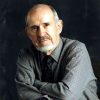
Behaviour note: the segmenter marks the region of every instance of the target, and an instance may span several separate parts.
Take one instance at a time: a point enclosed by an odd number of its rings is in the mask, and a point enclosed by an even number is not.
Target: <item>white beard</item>
[[[48,51],[53,50],[56,48],[56,45],[50,44],[52,45],[47,45],[40,48],[37,47],[37,51],[38,50],[42,52],[47,53]]]

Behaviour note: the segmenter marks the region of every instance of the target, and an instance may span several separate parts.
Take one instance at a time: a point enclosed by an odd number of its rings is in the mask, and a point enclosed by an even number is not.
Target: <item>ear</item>
[[[63,25],[63,21],[61,20],[59,20],[57,24],[58,32],[59,35],[62,31]]]

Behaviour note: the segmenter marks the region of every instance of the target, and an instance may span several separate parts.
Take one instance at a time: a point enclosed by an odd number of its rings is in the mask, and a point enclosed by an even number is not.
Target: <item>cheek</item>
[[[58,42],[59,35],[57,33],[53,33],[51,36],[52,40],[52,43],[55,44]]]
[[[51,26],[53,27],[50,27],[46,30],[49,35],[52,39],[52,42],[55,43],[58,39],[59,36],[58,31],[56,26]]]
[[[55,31],[54,29],[54,33],[52,35],[53,41],[56,43],[58,40],[59,38],[59,34],[56,29]]]
[[[36,42],[37,40],[37,39],[36,35],[28,34],[29,39],[33,42]]]
[[[47,33],[52,37],[57,33],[57,29],[56,31],[55,27],[50,27],[47,29]]]

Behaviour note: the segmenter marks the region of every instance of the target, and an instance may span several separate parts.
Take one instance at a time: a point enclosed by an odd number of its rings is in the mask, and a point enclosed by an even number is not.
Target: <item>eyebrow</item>
[[[40,25],[32,24],[34,25],[30,25],[30,27],[35,27],[33,26],[37,27]],[[41,24],[48,24],[49,26],[50,22],[44,22]]]

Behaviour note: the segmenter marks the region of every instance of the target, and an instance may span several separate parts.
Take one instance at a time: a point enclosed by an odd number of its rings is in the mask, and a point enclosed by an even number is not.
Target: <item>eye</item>
[[[49,23],[44,23],[44,27],[50,26],[49,25]]]
[[[37,31],[38,30],[38,26],[35,25],[30,27],[32,31]]]

